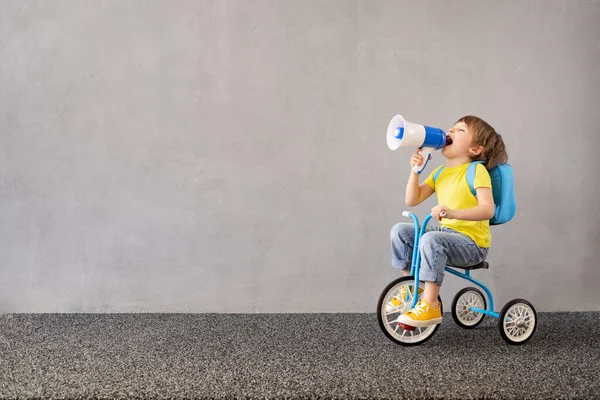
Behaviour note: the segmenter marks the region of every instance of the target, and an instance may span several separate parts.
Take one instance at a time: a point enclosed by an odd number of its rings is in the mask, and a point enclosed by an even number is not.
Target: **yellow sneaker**
[[[386,312],[390,313],[395,311],[398,312],[398,308],[402,306],[406,298],[407,290],[407,286],[403,286],[400,291],[398,295],[394,296],[386,305]],[[423,293],[424,289],[420,288],[418,290],[419,295]],[[412,285],[411,290],[412,292]]]
[[[417,303],[415,307],[399,317],[398,320],[398,324],[402,324],[414,327],[426,327],[432,325],[439,324],[442,322],[441,305],[438,303],[438,308],[432,308],[429,302],[423,299]]]

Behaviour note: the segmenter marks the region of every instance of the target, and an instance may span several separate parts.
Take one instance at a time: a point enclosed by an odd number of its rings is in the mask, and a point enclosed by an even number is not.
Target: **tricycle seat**
[[[489,269],[489,265],[488,262],[484,261],[481,262],[481,263],[471,266],[453,266],[449,265],[449,267],[454,268],[458,268],[466,270],[485,269]]]

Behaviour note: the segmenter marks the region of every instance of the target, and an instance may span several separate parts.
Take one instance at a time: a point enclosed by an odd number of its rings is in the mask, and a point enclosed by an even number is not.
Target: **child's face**
[[[467,125],[463,122],[458,122],[447,132],[446,145],[442,150],[442,155],[448,159],[468,156],[471,157],[477,154],[472,152],[476,150],[473,144],[473,134]]]

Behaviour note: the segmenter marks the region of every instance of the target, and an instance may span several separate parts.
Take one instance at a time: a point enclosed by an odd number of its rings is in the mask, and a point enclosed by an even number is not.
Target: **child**
[[[441,308],[437,299],[444,276],[444,268],[448,265],[460,267],[475,265],[485,260],[491,243],[489,220],[493,217],[495,209],[491,187],[491,179],[487,170],[507,161],[507,155],[502,138],[489,124],[475,116],[465,116],[459,120],[447,134],[446,144],[441,153],[446,159],[445,167],[434,182],[433,176],[439,167],[431,173],[424,183],[419,186],[419,175],[411,171],[406,190],[405,203],[411,207],[419,204],[436,191],[438,203],[431,211],[432,216],[440,221],[440,227],[428,227],[420,241],[421,261],[419,279],[425,282],[423,297],[414,308],[399,317],[397,322],[416,327],[424,327],[442,322]],[[409,276],[414,242],[414,224],[401,223],[394,226],[391,231],[392,266],[402,270],[405,276]],[[476,159],[487,163],[477,165],[474,186],[476,190],[476,197],[471,193],[466,177],[467,166]],[[423,164],[424,160],[417,152],[411,157],[411,167]],[[393,298],[388,306],[396,307],[403,302],[402,295]],[[446,213],[443,219],[439,214]]]

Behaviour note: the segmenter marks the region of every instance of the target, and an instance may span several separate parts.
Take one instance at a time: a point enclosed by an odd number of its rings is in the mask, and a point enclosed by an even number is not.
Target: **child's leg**
[[[393,267],[402,270],[403,276],[409,276],[412,263],[412,258],[415,235],[415,228],[413,223],[398,223],[392,227],[390,235],[391,243],[391,263]],[[430,231],[434,228],[428,226],[425,231]]]
[[[415,228],[413,224],[405,223],[398,223],[393,226],[390,233],[391,249],[391,263],[393,267],[402,270],[403,276],[408,276],[410,272],[415,234]]]
[[[431,305],[433,308],[437,308],[438,304],[437,298],[444,278],[444,269],[447,265],[458,266],[463,266],[474,265],[484,260],[487,253],[487,249],[482,249],[471,239],[467,236],[457,232],[446,230],[447,231],[429,232],[423,235],[420,244],[421,260],[420,278],[426,282],[424,297]]]
[[[433,308],[438,308],[439,306],[438,301],[438,297],[440,290],[441,286],[436,284],[435,282],[425,282],[425,290],[423,296],[424,299],[428,301]]]
[[[398,318],[398,322],[406,325],[423,327],[434,324],[438,324],[442,322],[441,308],[437,299],[444,276],[444,269],[447,265],[460,266],[474,265],[484,260],[488,249],[480,249],[468,236],[452,231],[435,231],[424,234],[420,242],[421,261],[419,278],[426,282],[422,301],[413,309],[402,315]]]

